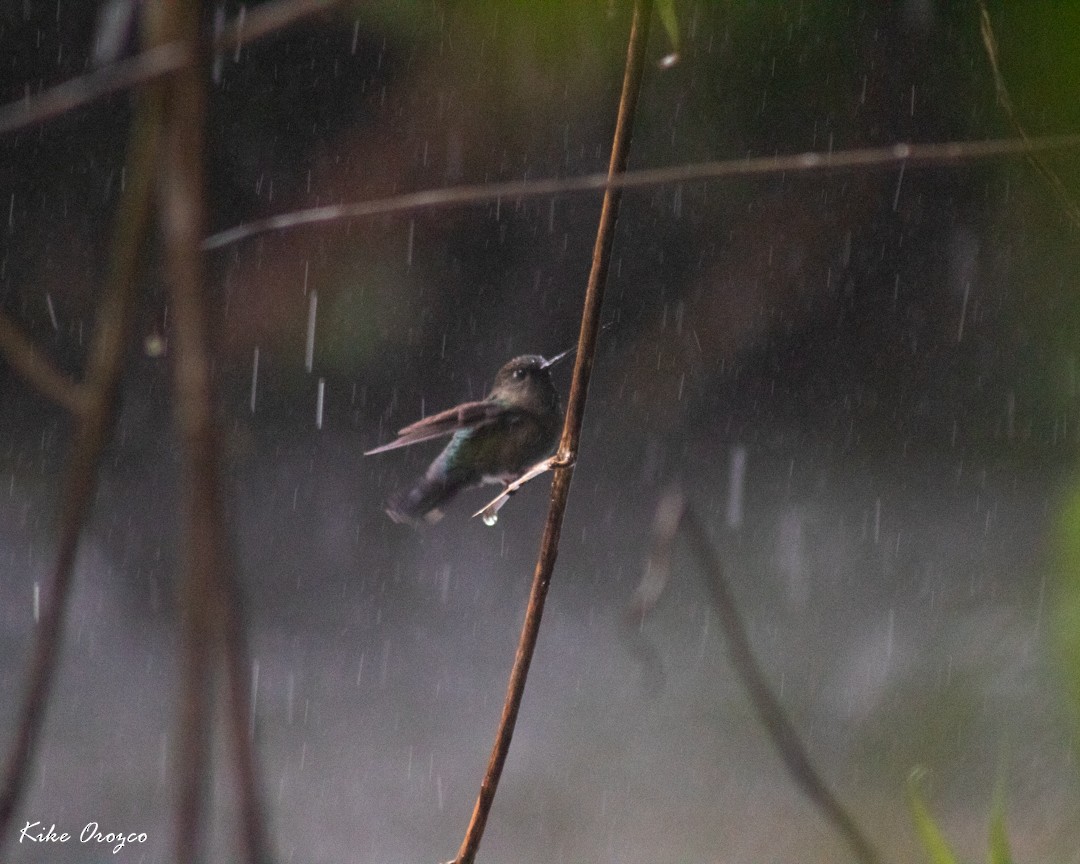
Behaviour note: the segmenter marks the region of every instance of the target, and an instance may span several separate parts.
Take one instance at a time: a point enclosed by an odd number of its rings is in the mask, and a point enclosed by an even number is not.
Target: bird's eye
[[[519,369],[513,370],[512,377],[516,380],[522,380],[525,376],[526,373],[524,369]]]

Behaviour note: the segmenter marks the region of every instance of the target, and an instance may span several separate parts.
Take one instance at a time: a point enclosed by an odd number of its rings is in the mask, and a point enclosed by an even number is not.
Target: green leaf
[[[1014,864],[1008,839],[1005,818],[1004,784],[999,782],[996,788],[992,806],[989,830],[989,864]]]
[[[959,864],[951,850],[923,800],[919,790],[919,784],[926,771],[916,768],[909,776],[907,786],[907,796],[914,823],[930,864]]]
[[[674,0],[658,0],[656,7],[658,15],[670,41],[672,54],[677,54],[680,49],[680,39],[678,23],[675,7]]]

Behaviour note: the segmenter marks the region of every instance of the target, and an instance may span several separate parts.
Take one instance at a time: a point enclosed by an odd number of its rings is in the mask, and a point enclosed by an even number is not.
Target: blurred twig
[[[87,397],[84,388],[55,368],[53,364],[4,312],[0,312],[0,352],[8,362],[26,381],[43,395],[62,406],[77,417],[83,413]]]
[[[997,42],[988,10],[983,0],[979,0],[981,35],[994,78],[997,97],[1015,132],[1025,144],[1025,154],[1030,162],[1043,177],[1051,188],[1059,203],[1072,221],[1075,227],[1080,227],[1080,208],[1070,195],[1060,177],[1037,155],[1034,143],[1039,140],[1030,138],[1018,117],[999,64]]]
[[[191,63],[193,59],[181,44],[164,42],[133,57],[115,62],[94,71],[58,84],[36,95],[0,107],[0,135],[41,123],[93,102],[109,94],[134,87],[174,72]],[[265,3],[227,23],[213,41],[217,49],[235,49],[273,34],[302,20],[330,10],[342,4],[344,0],[275,0]]]
[[[226,522],[220,494],[220,435],[214,415],[214,398],[201,245],[206,218],[203,155],[205,144],[206,92],[205,63],[197,62],[177,73],[172,81],[159,190],[165,253],[172,305],[174,394],[176,418],[184,448],[184,485],[187,560],[181,588],[183,646],[180,724],[177,739],[178,790],[177,861],[187,864],[201,861],[203,824],[207,797],[213,694],[214,660],[224,658],[227,690],[226,704],[243,816],[244,857],[252,864],[268,860],[268,849],[258,797],[258,784],[245,688],[248,668],[239,593],[224,531]],[[204,56],[200,42],[200,3],[196,0],[171,0],[160,5],[170,37],[186,45],[195,58]]]
[[[248,665],[239,592],[221,533],[224,519],[218,493],[218,440],[213,418],[200,243],[205,228],[202,161],[205,97],[201,65],[193,63],[199,44],[199,3],[173,0],[147,7],[147,51],[0,110],[0,134],[46,120],[114,91],[142,84],[130,136],[125,189],[121,201],[108,276],[84,385],[67,380],[6,315],[0,314],[0,351],[29,383],[70,410],[78,420],[61,509],[57,561],[38,627],[16,734],[0,788],[0,848],[7,834],[27,780],[59,652],[77,540],[92,500],[98,463],[107,438],[133,312],[136,264],[149,221],[152,185],[163,129],[166,134],[160,196],[174,311],[177,414],[188,451],[189,569],[181,592],[184,610],[184,676],[178,750],[180,770],[177,839],[178,859],[184,863],[198,861],[208,762],[212,662],[224,648],[228,710],[243,822],[242,843],[247,862],[262,862],[270,858],[261,809],[246,687]],[[245,23],[225,27],[217,41],[230,47],[258,38],[333,5],[329,0],[289,0],[262,6]],[[170,82],[158,80],[177,72]]]
[[[94,71],[54,86],[37,95],[0,107],[0,135],[44,122],[117,91],[128,89],[171,73],[190,62],[190,58],[179,44],[162,44],[130,58],[110,64]]]
[[[227,23],[214,40],[214,47],[218,49],[233,49],[266,37],[303,20],[331,10],[338,6],[344,5],[344,0],[275,0],[262,3]]]
[[[221,587],[223,606],[221,624],[223,631],[226,684],[226,708],[233,754],[235,778],[241,811],[241,842],[246,864],[261,864],[272,859],[260,795],[261,784],[253,739],[253,708],[250,697],[250,674],[251,666],[246,639],[246,622],[243,617],[241,598],[232,561],[227,560]]]
[[[205,223],[202,155],[204,144],[205,92],[199,63],[176,74],[171,82],[159,191],[162,231],[171,300],[175,415],[184,451],[183,507],[186,528],[185,567],[181,582],[182,676],[179,726],[175,746],[178,781],[176,853],[179,864],[195,864],[202,859],[202,826],[206,801],[209,754],[216,601],[215,588],[221,565],[221,508],[217,489],[217,441],[212,409],[211,383],[203,299],[203,273],[198,241]],[[160,5],[161,24],[170,38],[181,42],[199,57],[199,3],[195,0],[168,0]]]
[[[605,190],[584,304],[572,382],[552,486],[550,505],[534,573],[528,605],[490,758],[469,825],[456,859],[457,864],[472,864],[481,840],[509,748],[539,630],[546,596],[557,556],[562,523],[572,479],[600,322],[601,308],[621,196],[621,187],[610,186]],[[642,77],[653,0],[635,0],[624,75],[607,176],[613,177],[625,171],[628,158],[634,115]]]
[[[139,92],[128,144],[126,182],[119,206],[109,266],[84,380],[79,390],[83,395],[61,500],[56,561],[41,612],[14,741],[6,763],[0,795],[0,849],[7,834],[24,788],[43,720],[50,687],[58,659],[65,612],[79,535],[92,501],[96,484],[96,473],[114,413],[123,358],[132,325],[138,257],[148,227],[155,166],[159,149],[162,108],[162,88],[153,84]]]
[[[1048,150],[1080,147],[1080,134],[1032,138],[936,143],[899,143],[884,147],[733,159],[631,171],[616,175],[597,173],[576,177],[529,181],[507,181],[428,190],[367,201],[317,207],[273,216],[229,228],[208,237],[203,247],[209,250],[218,249],[261,234],[329,221],[470,204],[507,198],[514,200],[612,189],[637,188],[725,177],[829,171],[865,167],[887,167],[899,164],[935,164],[992,158]]]
[[[643,614],[654,605],[668,578],[673,546],[680,528],[684,529],[706,576],[727,645],[733,668],[747,691],[760,720],[793,780],[847,842],[855,858],[863,864],[878,864],[880,857],[853,818],[833,794],[813,765],[799,735],[771,690],[755,657],[718,555],[703,526],[679,489],[667,491],[658,506],[653,531],[653,543],[643,588],[635,596],[635,609]]]

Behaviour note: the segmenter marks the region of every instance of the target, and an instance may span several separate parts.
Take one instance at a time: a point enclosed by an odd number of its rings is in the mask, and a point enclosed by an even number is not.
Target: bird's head
[[[539,355],[522,355],[507,362],[497,373],[490,397],[535,410],[550,410],[558,406],[558,394],[552,382],[549,370],[551,362]]]

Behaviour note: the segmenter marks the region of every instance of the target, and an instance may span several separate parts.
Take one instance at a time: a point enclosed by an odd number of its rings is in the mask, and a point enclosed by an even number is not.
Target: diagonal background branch
[[[598,173],[566,178],[477,184],[421,191],[372,200],[298,210],[238,225],[208,236],[203,247],[209,250],[219,249],[262,234],[330,221],[456,206],[503,199],[522,199],[614,189],[640,188],[691,181],[746,176],[833,171],[848,169],[952,163],[1080,147],[1080,134],[1039,137],[931,143],[899,143],[882,147],[721,160],[631,171],[616,174]]]
[[[131,88],[160,78],[190,63],[190,58],[182,46],[174,44],[162,44],[149,49],[134,57],[113,63],[94,71],[54,86],[34,97],[0,107],[0,135],[38,124],[62,115],[114,92]]]
[[[133,57],[111,63],[86,74],[61,82],[34,96],[0,106],[0,135],[42,123],[84,106],[115,92],[135,87],[170,74],[192,63],[194,59],[181,44],[171,43],[154,46]],[[344,4],[344,0],[273,0],[263,3],[249,12],[244,12],[224,26],[213,41],[218,50],[235,49],[267,37],[308,18],[324,13]]]
[[[272,0],[252,8],[226,24],[214,40],[214,48],[219,49],[234,49],[269,36],[308,18],[331,11],[336,7],[345,5],[345,0]]]
[[[748,693],[761,722],[794,782],[848,844],[856,860],[864,864],[879,864],[879,855],[852,817],[839,801],[814,767],[798,733],[770,688],[755,658],[718,556],[703,527],[692,509],[686,506],[682,521],[692,546],[709,578],[708,584],[712,592],[733,665]]]
[[[535,569],[526,613],[490,758],[470,822],[456,859],[457,864],[472,864],[482,837],[509,749],[541,623],[545,600],[556,560],[562,524],[573,474],[600,322],[600,315],[621,196],[621,187],[608,186],[605,191],[584,304],[569,401],[557,455],[558,464],[552,484],[551,500]],[[608,172],[609,178],[625,171],[629,153],[632,126],[643,73],[652,0],[635,0],[626,63]]]
[[[855,859],[862,864],[879,864],[880,856],[852,816],[836,797],[814,766],[799,734],[771,689],[756,659],[718,554],[704,527],[682,491],[676,488],[666,491],[658,504],[653,526],[653,541],[645,576],[635,594],[633,606],[635,612],[643,616],[657,602],[670,574],[673,547],[680,530],[684,531],[700,564],[719,619],[733,669],[747,692],[760,721],[792,780],[847,843]]]

